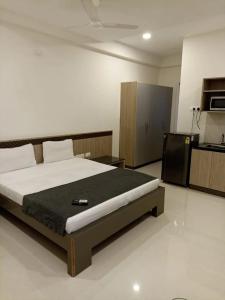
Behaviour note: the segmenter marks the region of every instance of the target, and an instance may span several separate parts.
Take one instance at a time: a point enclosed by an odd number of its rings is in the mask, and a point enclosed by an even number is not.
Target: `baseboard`
[[[198,186],[192,184],[191,183],[189,187],[196,190],[204,192],[218,196],[225,197],[225,192],[215,190],[204,187]]]
[[[150,161],[140,165],[136,166],[132,166],[126,165],[127,168],[131,169],[135,169],[143,167],[150,164],[155,163],[162,160],[162,158],[152,161]]]

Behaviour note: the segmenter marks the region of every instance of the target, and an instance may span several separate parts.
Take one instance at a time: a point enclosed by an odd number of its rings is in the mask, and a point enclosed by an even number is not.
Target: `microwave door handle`
[[[212,103],[213,100],[211,96],[210,101],[210,110],[213,110]]]

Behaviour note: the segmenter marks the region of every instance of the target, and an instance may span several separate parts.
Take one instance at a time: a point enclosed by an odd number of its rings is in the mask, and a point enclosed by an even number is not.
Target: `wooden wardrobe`
[[[163,134],[170,131],[170,127],[172,96],[173,88],[135,82],[123,82],[121,85],[121,97],[120,120],[120,157],[124,158],[126,166],[133,168],[158,160],[162,159],[163,141]]]

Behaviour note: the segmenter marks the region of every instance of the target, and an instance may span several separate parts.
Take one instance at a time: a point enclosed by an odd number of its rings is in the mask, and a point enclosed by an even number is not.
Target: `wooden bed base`
[[[165,189],[162,187],[158,187],[157,189],[125,206],[117,210],[73,233],[62,236],[49,229],[44,225],[40,223],[33,218],[27,215],[22,212],[22,207],[11,200],[0,194],[0,206],[27,224],[64,249],[67,253],[67,261],[68,273],[73,277],[91,265],[92,257],[92,249],[97,245],[145,214],[151,211],[153,216],[157,217],[164,212],[164,197]]]
[[[152,192],[113,212],[75,232],[62,236],[52,231],[38,221],[22,212],[22,207],[11,200],[0,194],[0,206],[24,222],[67,251],[67,258],[68,272],[71,276],[75,276],[86,268],[91,265],[92,251],[93,248],[143,215],[151,211],[155,217],[159,216],[164,210],[164,188],[160,187]],[[91,152],[93,157],[97,157],[107,155],[111,155],[112,151],[112,131],[107,131],[103,132],[98,132],[70,135],[36,138],[31,138],[19,140],[0,141],[0,148],[8,148],[15,147],[31,143],[34,145],[35,155],[37,163],[43,162],[43,152],[42,143],[45,141],[58,141],[70,138],[74,144],[74,154],[80,153]]]

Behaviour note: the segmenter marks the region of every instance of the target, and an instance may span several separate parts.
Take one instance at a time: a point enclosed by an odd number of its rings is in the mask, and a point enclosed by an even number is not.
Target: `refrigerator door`
[[[187,186],[189,181],[189,170],[190,160],[191,140],[190,136],[172,134],[168,134],[164,136],[164,142],[162,172],[162,178],[164,181],[181,185]]]

